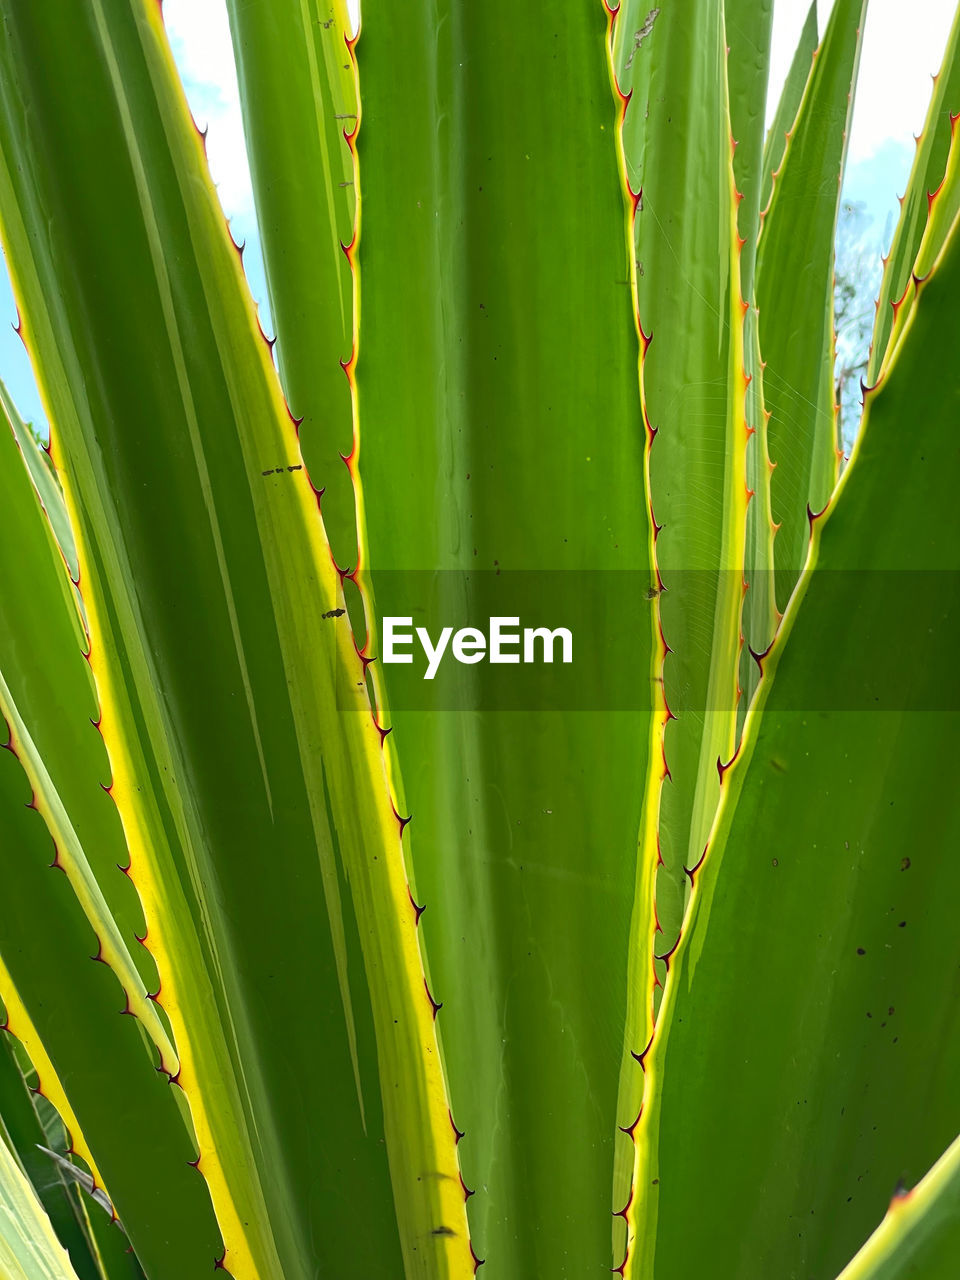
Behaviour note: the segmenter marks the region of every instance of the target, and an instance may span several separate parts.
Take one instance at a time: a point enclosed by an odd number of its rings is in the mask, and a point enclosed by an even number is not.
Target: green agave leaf
[[[737,717],[738,739],[760,675],[751,653],[763,652],[773,640],[780,619],[775,596],[775,556],[774,541],[777,528],[773,521],[771,487],[772,468],[768,445],[768,426],[771,412],[765,408],[762,361],[759,342],[758,314],[754,303],[744,317],[744,365],[749,381],[746,394],[746,418],[749,434],[746,456],[746,485],[750,498],[747,511],[743,582],[745,590],[741,621],[743,641],[739,659]]]
[[[75,531],[92,639],[91,655],[120,812],[179,1058],[171,1074],[186,1096],[232,1276],[290,1279],[387,1267],[412,1277],[470,1275],[473,1267],[433,1020],[401,857],[400,830],[352,636],[333,614],[343,596],[302,459],[173,68],[157,6],[144,0],[95,0],[88,7],[59,3],[53,17],[5,4],[0,35],[0,220],[30,349],[42,384]],[[185,1274],[169,1259],[154,1268],[158,1278]],[[197,1249],[191,1265],[210,1267],[210,1254]]]
[[[28,1179],[5,1144],[0,1141],[0,1269],[6,1280],[79,1280],[65,1250],[59,1242]]]
[[[5,385],[0,380],[0,404],[18,444],[41,505],[49,521],[72,581],[77,583],[79,575],[75,542],[61,491],[54,474],[49,456],[44,455],[31,430],[21,417]]]
[[[299,419],[302,454],[316,486],[323,489],[324,526],[338,564],[357,565],[356,504],[351,476],[342,459],[352,452],[353,434],[350,387],[341,367],[353,350],[353,281],[344,248],[353,238],[355,199],[353,159],[343,135],[355,129],[357,106],[354,79],[346,39],[350,30],[344,0],[320,6],[301,0],[280,0],[265,6],[228,0],[258,221],[265,261],[271,312],[276,326],[279,369],[289,405]]]
[[[0,1035],[0,1134],[48,1217],[59,1242],[66,1249],[79,1280],[103,1280],[86,1228],[86,1220],[81,1208],[77,1188],[72,1186],[61,1176],[41,1149],[47,1138],[38,1115],[35,1095],[29,1090],[8,1034]]]
[[[866,379],[869,385],[876,381],[892,344],[892,334],[901,300],[912,287],[912,273],[923,274],[916,266],[917,255],[929,221],[928,196],[941,186],[946,171],[949,152],[953,146],[954,118],[960,110],[960,8],[951,29],[940,71],[936,78],[923,130],[917,142],[917,148],[906,191],[901,200],[901,213],[884,267]]]
[[[948,774],[960,706],[953,677],[960,610],[960,516],[953,498],[960,468],[954,427],[960,384],[951,354],[960,272],[960,239],[955,232],[927,283],[886,381],[869,397],[854,457],[826,514],[815,521],[809,563],[768,657],[737,760],[724,776],[721,807],[670,972],[660,1024],[646,1063],[647,1092],[638,1139],[642,1157],[636,1225],[639,1273],[670,1277],[718,1269],[741,1280],[775,1274],[834,1277],[879,1219],[899,1181],[915,1182],[960,1127],[955,1081],[960,1062],[955,973],[960,957],[951,920],[958,880],[955,860],[943,855],[960,840],[960,820]],[[907,441],[902,427],[919,415],[925,426],[922,442]]]
[[[960,208],[960,131],[957,127],[960,115],[951,121],[950,150],[944,174],[936,190],[929,195],[927,201],[928,214],[924,231],[917,250],[912,272],[903,292],[896,301],[893,312],[893,322],[889,330],[886,360],[880,371],[881,378],[895,355],[897,347],[906,329],[917,299],[921,282],[930,271],[943,248]]]
[[[39,1151],[54,1162],[61,1173],[71,1182],[83,1190],[93,1202],[99,1205],[102,1210],[112,1215],[113,1210],[106,1192],[98,1185],[93,1175],[79,1168],[64,1156],[49,1148],[41,1146]]]
[[[143,1272],[120,1220],[116,1216],[105,1192],[88,1173],[56,1151],[40,1146],[38,1150],[41,1156],[53,1161],[60,1173],[80,1196],[80,1206],[85,1226],[99,1268],[96,1274],[106,1280],[143,1280]]]
[[[738,208],[738,228],[744,244],[740,259],[741,285],[744,298],[749,300],[753,292],[753,280],[761,203],[765,108],[767,99],[773,11],[773,0],[726,0],[724,7],[724,28],[728,47],[727,70],[731,129],[736,145],[733,161],[735,185],[740,197]]]
[[[760,346],[764,360],[764,397],[771,415],[768,426],[769,454],[776,467],[771,484],[772,517],[778,526],[775,548],[777,603],[782,611],[805,561],[808,539],[807,510],[822,511],[836,483],[839,457],[834,396],[833,247],[848,132],[858,68],[866,0],[837,0],[805,90],[764,218],[758,253],[756,290]]]
[[[740,261],[727,84],[723,6],[716,0],[698,0],[695,5],[664,4],[644,37],[628,35],[640,26],[645,4],[627,4],[618,25],[617,64],[623,90],[633,92],[623,129],[630,185],[641,193],[636,220],[637,289],[640,323],[652,339],[643,356],[646,412],[656,437],[649,456],[652,511],[659,528],[656,544],[660,622],[666,647],[662,673],[668,713],[663,735],[664,778],[655,848],[648,854],[660,862],[656,894],[659,951],[666,954],[677,940],[685,895],[685,868],[699,860],[720,792],[714,761],[731,757],[735,747],[737,686],[747,501],[745,387]]]
[[[156,1059],[137,1018],[122,1016],[127,1004],[115,976],[104,964],[90,962],[97,956],[97,940],[66,877],[51,862],[54,850],[49,831],[32,803],[29,781],[11,750],[0,752],[0,891],[5,909],[0,915],[0,990],[7,1013],[5,1026],[21,1042],[37,1071],[39,1090],[56,1106],[68,1132],[71,1150],[83,1158],[101,1188],[105,1188],[150,1276],[207,1277],[220,1244],[204,1180],[189,1166],[196,1149],[182,1118],[176,1094],[155,1066]],[[47,1177],[51,1183],[60,1177],[52,1165]]]
[[[116,807],[104,788],[111,777],[105,749],[95,726],[100,715],[88,664],[83,657],[88,643],[74,604],[74,587],[66,572],[50,511],[63,499],[45,461],[36,459],[54,488],[44,507],[43,492],[30,465],[30,441],[21,436],[22,423],[9,397],[0,389],[0,395],[14,431],[0,430],[0,508],[4,513],[4,534],[0,539],[0,684],[5,692],[0,701],[13,728],[20,724],[21,752],[41,808],[55,833],[64,866],[82,897],[93,924],[101,919],[107,959],[116,965],[136,1007],[171,1061],[175,1056],[153,1006],[145,1001],[145,987],[156,990],[156,968],[137,940],[143,932],[143,916],[134,888],[122,871],[129,859]]]
[[[80,646],[86,643],[73,602],[73,586],[64,570],[64,562],[27,467],[29,442],[0,431],[0,504],[4,512],[4,535],[0,540],[0,682],[6,703],[35,792],[34,804],[45,812],[58,839],[55,847],[49,835],[42,843],[43,859],[64,866],[81,896],[97,937],[84,944],[60,975],[55,999],[49,990],[34,991],[29,1005],[40,1032],[27,1017],[27,1038],[45,1090],[67,1120],[75,1147],[101,1176],[72,1107],[79,1090],[103,1085],[85,1044],[61,1039],[56,1070],[47,1054],[49,1026],[75,968],[95,953],[114,961],[117,974],[126,973],[127,1007],[140,1009],[173,1063],[175,1056],[153,1005],[144,999],[144,981],[157,990],[156,967],[137,939],[144,931],[142,912],[130,879],[120,871],[129,859],[115,805],[104,789],[110,774],[106,753],[94,723],[99,715],[89,670]],[[62,1180],[35,1146],[37,1141],[52,1142],[37,1125],[19,1145],[25,1165],[31,1171],[60,1237],[70,1249],[81,1279],[90,1273],[77,1252],[75,1219],[68,1239],[62,1211],[47,1198],[65,1199]],[[56,898],[29,896],[18,908],[32,947],[42,946],[56,917]],[[107,1217],[103,1243],[92,1246],[106,1276],[133,1275],[125,1239]],[[176,1107],[163,1098],[165,1122],[174,1126],[168,1142],[180,1177],[183,1161],[194,1155]],[[98,1156],[114,1169],[110,1188],[128,1203],[110,1154],[118,1142],[128,1142],[121,1129],[90,1134]],[[150,1113],[155,1105],[156,1077],[153,1055],[143,1052],[135,1059],[140,1073],[138,1105]],[[166,1221],[183,1213],[185,1239],[194,1210],[186,1210],[174,1192],[166,1200],[150,1200],[148,1212]],[[91,1241],[96,1231],[73,1192],[65,1204]],[[208,1218],[211,1248],[217,1239],[204,1188],[189,1188]],[[109,1031],[94,1026],[95,1037],[106,1048],[112,1041]],[[113,1023],[125,1002],[121,994],[106,1016]],[[8,397],[5,406],[15,429],[19,420]],[[103,1256],[120,1252],[110,1271]],[[14,962],[5,944],[0,954],[7,963]],[[17,1014],[18,1033],[24,1024],[25,1012]],[[4,897],[9,903],[12,886],[4,883]],[[0,1111],[9,1125],[12,1119],[5,1105]],[[21,707],[32,727],[30,733],[20,715]],[[23,946],[17,934],[8,946]],[[142,1132],[141,1121],[130,1132]]]
[[[68,1140],[58,1113],[41,1093],[33,1093],[47,1136],[46,1141],[57,1143],[57,1151],[42,1145],[38,1149],[48,1162],[52,1159],[66,1181],[77,1192],[84,1227],[103,1280],[144,1280],[144,1274],[122,1222],[115,1214],[105,1192],[75,1160],[65,1159],[61,1152]],[[200,1186],[199,1193],[205,1205],[209,1205],[209,1197],[205,1187]],[[28,1073],[28,1083],[32,1090],[36,1085],[35,1073]],[[185,1105],[180,1102],[179,1110],[183,1118],[187,1118]],[[212,1221],[212,1207],[206,1211],[208,1221]]]
[[[159,1051],[161,1068],[173,1072],[176,1066],[176,1054],[165,1026],[148,994],[101,889],[81,846],[58,793],[20,714],[6,681],[0,671],[0,713],[5,719],[8,735],[7,747],[18,756],[33,790],[33,804],[44,820],[54,841],[55,865],[64,871],[84,912],[96,932],[101,959],[115,972],[125,991],[131,1012],[138,1017]]]
[[[763,652],[772,640],[778,620],[774,595],[774,528],[772,519],[769,453],[767,443],[767,414],[764,403],[758,320],[754,295],[754,274],[760,223],[764,124],[772,24],[772,3],[757,5],[754,0],[727,0],[724,11],[728,54],[728,74],[732,133],[737,143],[734,155],[734,177],[739,195],[738,226],[742,244],[740,259],[742,296],[749,305],[744,321],[744,366],[749,382],[746,392],[746,422],[750,434],[746,456],[746,486],[752,496],[747,508],[743,581],[748,585],[742,612],[741,630],[746,643],[741,652],[739,671],[738,729],[740,729],[759,677],[749,651]]]
[[[42,1153],[55,1161],[61,1173],[80,1189],[81,1204],[86,1224],[100,1268],[98,1273],[106,1280],[143,1280],[143,1272],[121,1223],[115,1216],[107,1195],[85,1171],[52,1150],[41,1148]]]
[[[124,1231],[105,1214],[99,1213],[95,1206],[87,1208],[87,1216],[91,1235],[94,1240],[104,1280],[144,1280],[144,1272]]]
[[[813,61],[818,43],[817,12],[816,0],[812,0],[799,39],[764,146],[761,185],[761,210],[767,209],[773,189],[774,177],[780,167],[789,137],[794,127],[805,89],[811,74]]]
[[[928,1173],[911,1190],[897,1192],[882,1222],[837,1280],[947,1280],[955,1274],[957,1258],[960,1253],[960,1137],[954,1141]]]
[[[630,1148],[617,1096],[626,1025],[649,1016],[652,860],[638,860],[638,831],[656,807],[643,808],[646,764],[653,746],[654,586],[644,478],[644,425],[637,381],[638,338],[631,300],[632,220],[618,165],[619,100],[611,84],[607,25],[599,3],[546,12],[507,2],[397,5],[370,0],[358,52],[364,114],[358,136],[362,223],[357,255],[363,312],[356,370],[359,454],[367,537],[362,559],[379,608],[391,615],[430,605],[433,619],[450,622],[472,608],[556,626],[562,602],[580,604],[573,653],[593,656],[580,670],[606,702],[498,702],[468,688],[462,700],[438,705],[397,696],[397,666],[384,671],[409,824],[404,834],[430,967],[463,1172],[474,1252],[499,1277],[602,1276],[611,1268],[611,1187],[616,1153]],[[622,666],[608,647],[617,634],[629,637]]]

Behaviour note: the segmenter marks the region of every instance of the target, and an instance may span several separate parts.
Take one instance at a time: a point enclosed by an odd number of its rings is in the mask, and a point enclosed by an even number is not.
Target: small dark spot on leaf
[[[441,1225],[431,1230],[434,1236],[452,1237],[456,1234],[452,1229],[445,1225]]]
[[[865,949],[861,947],[857,947],[857,955],[862,956],[866,954]]]
[[[910,868],[911,864],[911,859],[905,855],[901,862],[901,870],[906,870]]]
[[[321,615],[323,619],[337,618],[342,616],[346,613],[344,608],[336,608],[325,612]]]
[[[261,472],[262,477],[266,477],[275,474],[283,474],[284,471],[289,472],[298,471],[302,469],[302,464],[283,466],[267,470]]]

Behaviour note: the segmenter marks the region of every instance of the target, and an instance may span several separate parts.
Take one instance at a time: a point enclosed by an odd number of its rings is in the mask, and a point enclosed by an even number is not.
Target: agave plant
[[[628,1277],[632,1280],[953,1277],[960,1257],[960,1054],[956,759],[960,540],[958,409],[960,25],[954,25],[884,272],[857,446],[843,459],[834,398],[833,245],[866,0],[837,0],[821,41],[812,7],[769,133],[764,130],[773,0],[673,0],[559,5],[366,0],[359,47],[342,4],[228,2],[277,346],[258,322],[153,0],[2,0],[0,30],[0,231],[52,438],[45,456],[4,392],[0,452],[0,699],[9,750],[0,754],[0,997],[0,1272],[13,1280],[192,1280],[220,1267],[238,1280],[396,1279]],[[418,666],[382,662],[386,616],[414,629],[502,617],[570,632],[572,663],[449,666],[429,683]]]

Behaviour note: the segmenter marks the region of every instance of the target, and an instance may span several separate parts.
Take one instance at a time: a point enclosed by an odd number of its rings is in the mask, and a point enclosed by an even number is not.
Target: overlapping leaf
[[[744,642],[739,665],[738,727],[742,723],[758,679],[750,651],[763,652],[772,641],[778,619],[774,594],[774,530],[771,505],[771,471],[767,438],[767,415],[763,393],[763,372],[754,289],[757,245],[759,236],[764,152],[764,122],[774,4],[756,5],[753,0],[727,0],[724,12],[728,49],[731,127],[735,142],[734,175],[739,195],[738,226],[742,247],[740,258],[742,296],[749,307],[744,318],[744,368],[749,381],[746,391],[746,421],[749,433],[746,456],[746,486],[751,496],[747,509],[743,576],[746,587],[741,626]],[[781,95],[781,109],[789,99],[789,83]]]
[[[811,1],[786,78],[782,87],[772,122],[764,144],[761,186],[761,210],[767,209],[773,189],[774,174],[778,171],[803,98],[805,88],[810,77],[814,56],[818,45],[817,6],[816,0]]]
[[[0,917],[0,983],[10,1031],[22,1042],[37,1070],[39,1090],[56,1105],[66,1125],[72,1146],[85,1160],[100,1186],[105,1187],[148,1274],[180,1276],[194,1280],[208,1274],[221,1245],[203,1179],[189,1165],[196,1151],[174,1091],[156,1067],[156,1059],[136,1018],[123,1015],[126,998],[115,976],[104,964],[94,963],[98,942],[66,877],[51,864],[56,850],[40,814],[31,806],[28,780],[11,751],[0,753],[0,882],[5,908]],[[57,1181],[56,1170],[49,1170],[49,1181]]]
[[[64,1249],[59,1243],[28,1180],[5,1144],[0,1141],[0,1268],[7,1280],[78,1280]]]
[[[804,563],[808,539],[807,510],[822,511],[836,483],[839,456],[834,398],[833,247],[849,125],[852,111],[866,0],[839,0],[834,7],[781,162],[764,217],[757,262],[756,294],[764,369],[764,398],[770,414],[768,437],[770,458],[776,467],[771,484],[772,517],[779,527],[775,541],[776,601],[782,611]]]
[[[42,1148],[50,1139],[45,1131],[39,1115],[39,1098],[28,1086],[10,1033],[0,1036],[0,1137],[5,1142],[46,1213],[58,1239],[66,1250],[79,1280],[104,1280],[98,1265],[77,1188],[72,1186],[61,1176]]]
[[[297,445],[171,64],[156,6],[141,0],[97,0],[88,7],[58,4],[51,16],[7,5],[0,49],[0,217],[24,320],[24,335],[37,364],[74,519],[96,677],[119,807],[179,1057],[173,1073],[190,1108],[232,1275],[296,1278],[386,1265],[416,1275],[469,1274],[471,1267],[453,1141],[383,760],[350,631],[329,615],[343,597]],[[212,1267],[210,1250],[197,1245],[190,1266]],[[157,1276],[186,1274],[171,1258],[155,1267]]]
[[[608,77],[605,10],[590,3],[548,13],[497,0],[488,4],[370,4],[359,49],[363,115],[357,142],[362,185],[361,276],[362,322],[357,368],[360,473],[368,534],[366,554],[378,605],[403,581],[430,580],[440,620],[524,581],[523,622],[557,625],[556,600],[573,583],[583,611],[573,654],[595,655],[584,672],[606,696],[605,705],[500,703],[469,696],[454,710],[391,700],[395,741],[411,823],[407,837],[429,960],[461,1157],[475,1251],[499,1277],[602,1274],[610,1264],[611,1195],[638,837],[650,727],[652,640],[650,537],[644,486],[644,447],[624,195],[617,166],[618,100]],[[627,609],[625,665],[603,659]]]
[[[324,488],[324,525],[338,564],[353,568],[358,561],[354,485],[342,459],[352,452],[353,433],[350,389],[340,364],[349,360],[354,341],[353,282],[344,248],[352,240],[356,200],[352,157],[343,136],[356,128],[358,105],[347,43],[349,26],[345,2],[336,0],[325,8],[293,0],[257,5],[230,0],[229,7],[249,155],[272,314],[277,331],[279,368],[290,409],[301,422],[299,432],[304,459],[318,488]]]
[[[918,252],[929,220],[928,197],[938,189],[943,181],[954,132],[954,119],[960,110],[960,10],[957,11],[944,54],[942,66],[936,79],[923,130],[917,142],[917,149],[907,188],[901,201],[901,212],[885,265],[877,306],[877,315],[867,372],[867,385],[876,381],[888,352],[899,303],[910,286]]]
[[[729,115],[723,11],[717,0],[705,0],[693,7],[666,3],[643,22],[644,4],[627,4],[618,22],[617,68],[623,91],[632,94],[623,132],[631,187],[640,193],[636,220],[637,290],[640,321],[651,340],[643,358],[646,411],[655,438],[650,459],[652,515],[659,527],[656,545],[660,621],[667,650],[662,673],[669,718],[663,733],[664,777],[655,842],[644,854],[660,862],[656,893],[659,951],[667,953],[677,938],[685,893],[685,869],[698,861],[719,794],[715,760],[732,756],[736,729],[737,677],[747,501],[745,391],[740,260]],[[644,1046],[649,1028],[641,1025],[635,1052]]]
[[[711,1267],[742,1278],[772,1273],[834,1276],[879,1220],[900,1178],[909,1186],[921,1176],[960,1127],[954,1083],[960,1060],[954,976],[959,959],[950,917],[956,890],[955,848],[960,832],[948,768],[960,710],[953,659],[960,608],[960,528],[954,494],[960,463],[954,426],[960,391],[951,353],[951,315],[960,282],[960,237],[954,232],[916,307],[888,377],[868,402],[858,446],[834,502],[815,527],[811,560],[765,668],[740,755],[723,781],[724,799],[671,971],[659,1032],[647,1062],[648,1094],[639,1136],[644,1156],[638,1224],[638,1274],[686,1275]],[[920,416],[924,440],[907,437],[903,426]]]
[[[956,1138],[939,1160],[914,1188],[898,1189],[881,1224],[837,1280],[948,1280],[955,1272],[960,1239],[960,1140]]]

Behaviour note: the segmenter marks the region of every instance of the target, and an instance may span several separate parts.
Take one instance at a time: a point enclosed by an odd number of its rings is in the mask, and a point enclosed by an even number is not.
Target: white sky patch
[[[909,144],[922,129],[932,89],[932,76],[939,71],[955,8],[954,0],[869,0],[869,5],[850,143],[850,160],[855,163],[875,155],[889,138]]]
[[[228,217],[252,218],[254,208],[253,197],[243,133],[239,93],[225,0],[165,0],[163,8],[164,22],[194,117],[201,128],[207,127],[207,154],[212,177],[217,186],[221,202]]]
[[[931,76],[939,70],[955,7],[955,0],[869,0],[849,151],[851,165],[870,159],[889,141],[912,145],[912,137],[922,129],[932,87]],[[771,89],[767,115],[769,122],[775,108],[776,98],[788,70],[808,9],[808,0],[776,0],[771,62]],[[829,0],[817,0],[819,27],[822,36],[832,6]]]

